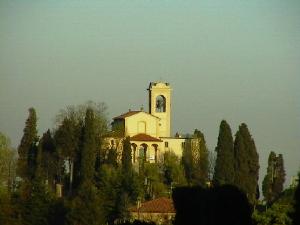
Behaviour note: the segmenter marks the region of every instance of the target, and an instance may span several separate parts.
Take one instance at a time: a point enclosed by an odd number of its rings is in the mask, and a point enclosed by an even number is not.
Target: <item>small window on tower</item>
[[[163,95],[159,95],[158,97],[157,95],[156,102],[156,112],[166,112],[166,99]]]
[[[165,142],[165,146],[167,149],[168,145],[168,142]]]

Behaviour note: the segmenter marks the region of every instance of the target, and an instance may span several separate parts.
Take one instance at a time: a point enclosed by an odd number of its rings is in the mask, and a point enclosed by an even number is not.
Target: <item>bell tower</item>
[[[171,135],[171,92],[172,90],[169,83],[157,82],[151,82],[148,89],[147,89],[149,93],[149,113],[156,117],[160,118],[160,120],[158,126],[159,136],[162,137],[170,137]]]

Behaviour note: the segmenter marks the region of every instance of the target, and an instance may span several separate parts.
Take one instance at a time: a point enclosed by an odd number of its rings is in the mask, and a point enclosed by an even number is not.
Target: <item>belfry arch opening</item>
[[[156,112],[166,112],[166,98],[162,95],[160,95],[156,97]]]

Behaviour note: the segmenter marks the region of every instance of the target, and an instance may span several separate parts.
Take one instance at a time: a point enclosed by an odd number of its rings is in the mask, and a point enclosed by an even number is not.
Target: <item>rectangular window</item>
[[[168,147],[168,142],[165,142],[165,147]]]

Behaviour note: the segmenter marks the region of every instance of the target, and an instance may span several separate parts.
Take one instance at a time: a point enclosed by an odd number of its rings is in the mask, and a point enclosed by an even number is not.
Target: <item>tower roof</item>
[[[150,82],[148,90],[151,90],[153,88],[170,88],[171,90],[170,85],[170,84],[166,82],[162,82],[160,81],[158,82]]]

